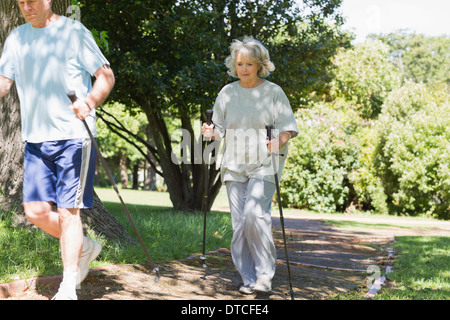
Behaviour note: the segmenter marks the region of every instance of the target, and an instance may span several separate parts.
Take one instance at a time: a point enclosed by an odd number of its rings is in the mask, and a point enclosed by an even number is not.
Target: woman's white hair
[[[258,76],[262,78],[266,78],[275,70],[275,66],[270,60],[269,52],[260,42],[252,37],[245,37],[242,41],[238,40],[233,40],[230,49],[231,54],[226,58],[225,64],[228,69],[228,74],[233,77],[237,77],[236,68],[235,66],[237,54],[240,53],[246,57],[246,58],[255,63],[259,66]]]

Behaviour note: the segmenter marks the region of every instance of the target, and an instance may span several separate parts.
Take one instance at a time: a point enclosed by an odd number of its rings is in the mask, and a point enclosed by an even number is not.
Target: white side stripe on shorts
[[[88,171],[89,171],[89,166],[91,154],[92,142],[90,138],[83,139],[82,154],[82,162],[81,166],[80,177],[75,204],[75,208],[84,208],[84,202],[83,200]]]

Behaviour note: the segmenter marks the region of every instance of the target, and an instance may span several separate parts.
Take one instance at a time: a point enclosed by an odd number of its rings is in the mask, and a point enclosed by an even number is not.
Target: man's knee
[[[61,224],[62,223],[68,223],[79,220],[80,218],[80,210],[78,209],[72,209],[58,208],[58,212]]]
[[[24,206],[24,211],[27,218],[32,222],[39,219],[45,218],[50,214],[52,210],[52,206],[50,203],[44,202],[28,202],[23,204]]]

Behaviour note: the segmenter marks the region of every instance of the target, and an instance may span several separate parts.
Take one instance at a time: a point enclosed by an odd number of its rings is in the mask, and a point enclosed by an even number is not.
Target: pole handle
[[[264,128],[266,128],[267,134],[267,140],[270,140],[268,141],[272,140],[272,129],[273,131],[275,127],[273,126],[275,125],[268,125]]]
[[[206,113],[205,111],[207,121],[206,122],[208,125],[209,127],[212,123],[213,110],[209,109],[210,110],[206,110]]]
[[[75,103],[77,100],[78,99],[76,95],[75,91],[72,90],[68,92],[67,95],[69,99],[70,99],[72,103]]]

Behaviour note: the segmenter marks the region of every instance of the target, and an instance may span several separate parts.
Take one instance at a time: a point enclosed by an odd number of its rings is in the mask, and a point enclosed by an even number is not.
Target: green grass
[[[192,213],[178,212],[169,208],[159,207],[153,207],[142,205],[129,205],[127,206],[134,221],[153,260],[158,261],[177,259],[182,258],[194,253],[199,253],[202,251],[203,229],[203,212]],[[206,250],[208,251],[223,247],[229,247],[232,235],[231,222],[229,215],[223,213],[211,212],[207,219],[207,231]],[[140,245],[130,246],[122,249],[115,244],[108,244],[108,251],[102,254],[106,260],[115,260],[120,263],[146,263],[146,258]],[[132,236],[137,239],[131,226],[123,211],[121,204],[110,202],[104,202],[105,207],[112,213]]]
[[[40,274],[43,270],[46,275],[54,274],[58,274],[62,267],[58,246],[59,242],[39,230],[35,231],[26,230],[21,228],[15,228],[11,226],[11,219],[9,214],[2,214],[0,217],[0,283],[6,282],[19,279],[26,279]]]
[[[395,259],[393,263],[393,272],[388,275],[389,280],[373,299],[382,300],[448,300],[450,296],[450,236],[397,236],[392,245],[395,251]],[[392,226],[399,228],[420,228],[424,229],[436,227],[442,224],[446,227],[448,223],[435,220],[415,218],[396,218],[387,223],[385,218],[380,223],[342,220],[327,220],[327,224],[357,232],[363,232],[369,229],[380,229]],[[346,299],[362,299],[368,288],[363,285],[360,291],[356,291],[345,294],[338,294],[333,298]],[[425,226],[420,222],[427,222]]]
[[[160,262],[187,257],[192,254],[202,252],[203,229],[203,212],[190,213],[178,212],[170,208],[171,204],[167,193],[125,190],[120,190],[125,202],[153,261]],[[0,219],[0,283],[37,276],[45,276],[61,274],[62,270],[58,241],[39,230],[28,230],[20,228],[14,228],[11,224],[10,214],[1,214]],[[114,215],[136,241],[137,245],[129,246],[122,246],[95,235],[90,230],[89,235],[102,243],[104,248],[99,258],[91,264],[92,268],[113,264],[121,264],[146,263],[147,259],[126,216],[115,192],[111,189],[96,189],[97,193],[110,213]],[[211,212],[208,216],[206,246],[207,251],[229,246],[232,235],[231,220],[229,214],[221,212]]]
[[[450,300],[450,237],[434,236],[406,236],[396,238],[395,249],[398,256],[395,260],[393,268],[394,272],[389,275],[389,279],[394,281],[393,286],[386,290],[382,289],[376,299],[425,300]]]

